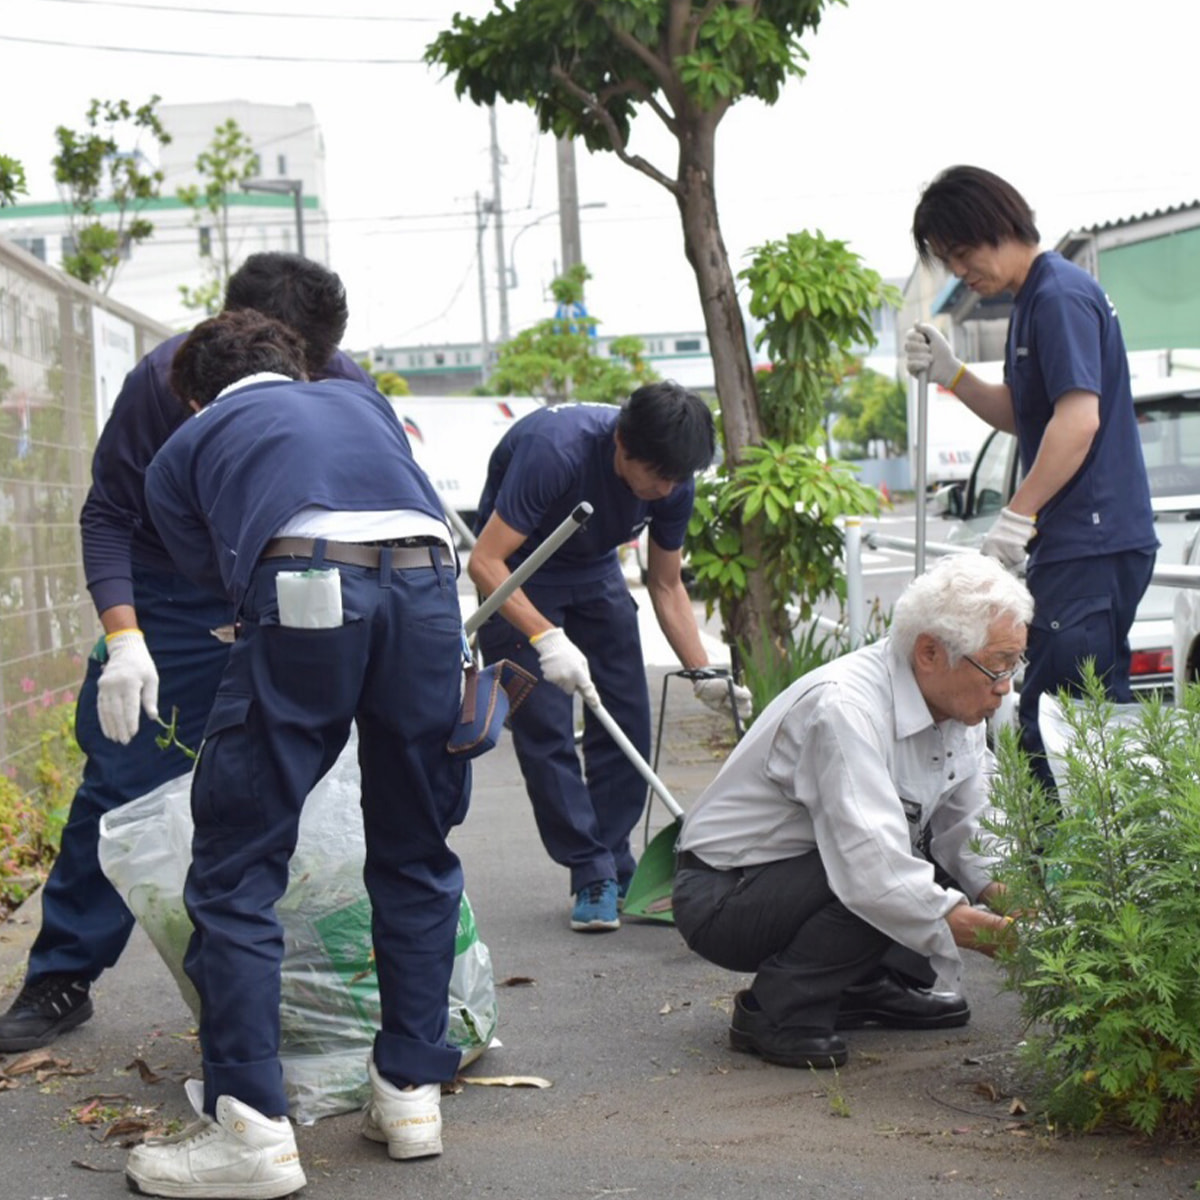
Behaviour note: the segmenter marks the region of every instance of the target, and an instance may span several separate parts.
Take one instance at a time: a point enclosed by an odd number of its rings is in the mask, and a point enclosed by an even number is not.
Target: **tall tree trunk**
[[[740,461],[746,447],[762,442],[756,385],[734,278],[719,225],[714,180],[715,120],[708,114],[694,111],[680,121],[679,140],[680,151],[677,198],[682,220],[686,256],[696,275],[714,369],[714,378],[724,431],[726,451],[732,461]],[[722,614],[727,639],[754,650],[770,637],[771,617],[766,564],[755,524],[742,528],[743,550],[757,561],[759,568],[749,574],[745,598],[733,601]]]

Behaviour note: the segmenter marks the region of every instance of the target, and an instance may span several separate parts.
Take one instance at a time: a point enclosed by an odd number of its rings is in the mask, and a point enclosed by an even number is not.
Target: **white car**
[[[1200,563],[1200,550],[1194,537],[1200,517],[1200,379],[1188,377],[1135,380],[1133,387],[1141,447],[1146,462],[1159,545],[1156,564],[1179,564],[1185,561]],[[1141,600],[1130,636],[1132,653],[1131,676],[1135,691],[1168,690],[1187,680],[1200,678],[1200,593],[1152,583]],[[939,492],[930,503],[944,516],[961,520],[948,537],[951,542],[978,544],[1017,488],[1019,466],[1015,436],[997,431],[987,437],[968,482]],[[1180,622],[1190,633],[1179,635]]]

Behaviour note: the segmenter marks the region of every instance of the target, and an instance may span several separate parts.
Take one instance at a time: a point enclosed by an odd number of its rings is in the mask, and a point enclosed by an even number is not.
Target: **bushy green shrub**
[[[1192,1136],[1200,1131],[1200,938],[1200,688],[1191,688],[1174,709],[1154,699],[1120,716],[1089,669],[1083,697],[1061,700],[1071,730],[1055,797],[1037,787],[1012,729],[999,737],[993,832],[1001,837],[1002,860],[997,877],[1007,885],[1020,936],[1015,946],[1000,953],[1030,1026],[1027,1059],[1043,1089],[1037,1101],[1050,1121],[1071,1130],[1118,1126],[1165,1137]]]

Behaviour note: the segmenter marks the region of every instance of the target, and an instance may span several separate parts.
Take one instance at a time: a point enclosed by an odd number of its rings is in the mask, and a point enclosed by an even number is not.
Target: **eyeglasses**
[[[993,684],[1011,680],[1027,667],[1027,661],[1023,656],[1013,667],[999,671],[994,671],[984,666],[971,656],[964,654],[962,657],[990,680]]]

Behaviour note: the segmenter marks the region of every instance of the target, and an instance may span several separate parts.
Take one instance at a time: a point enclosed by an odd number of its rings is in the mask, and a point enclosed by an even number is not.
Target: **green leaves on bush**
[[[1056,798],[1037,787],[1012,729],[1000,736],[993,799],[999,814],[990,826],[1000,839],[1002,858],[997,877],[1007,885],[1020,932],[1017,948],[1002,955],[1031,1030],[1028,1059],[1046,1086],[1041,1102],[1050,1121],[1077,1130],[1115,1124],[1149,1134],[1189,1137],[1200,1131],[1200,943],[1196,930],[1200,896],[1200,688],[1191,688],[1174,709],[1157,700],[1118,709],[1105,699],[1103,687],[1089,666],[1084,696],[1074,701],[1061,697],[1070,733]]]

